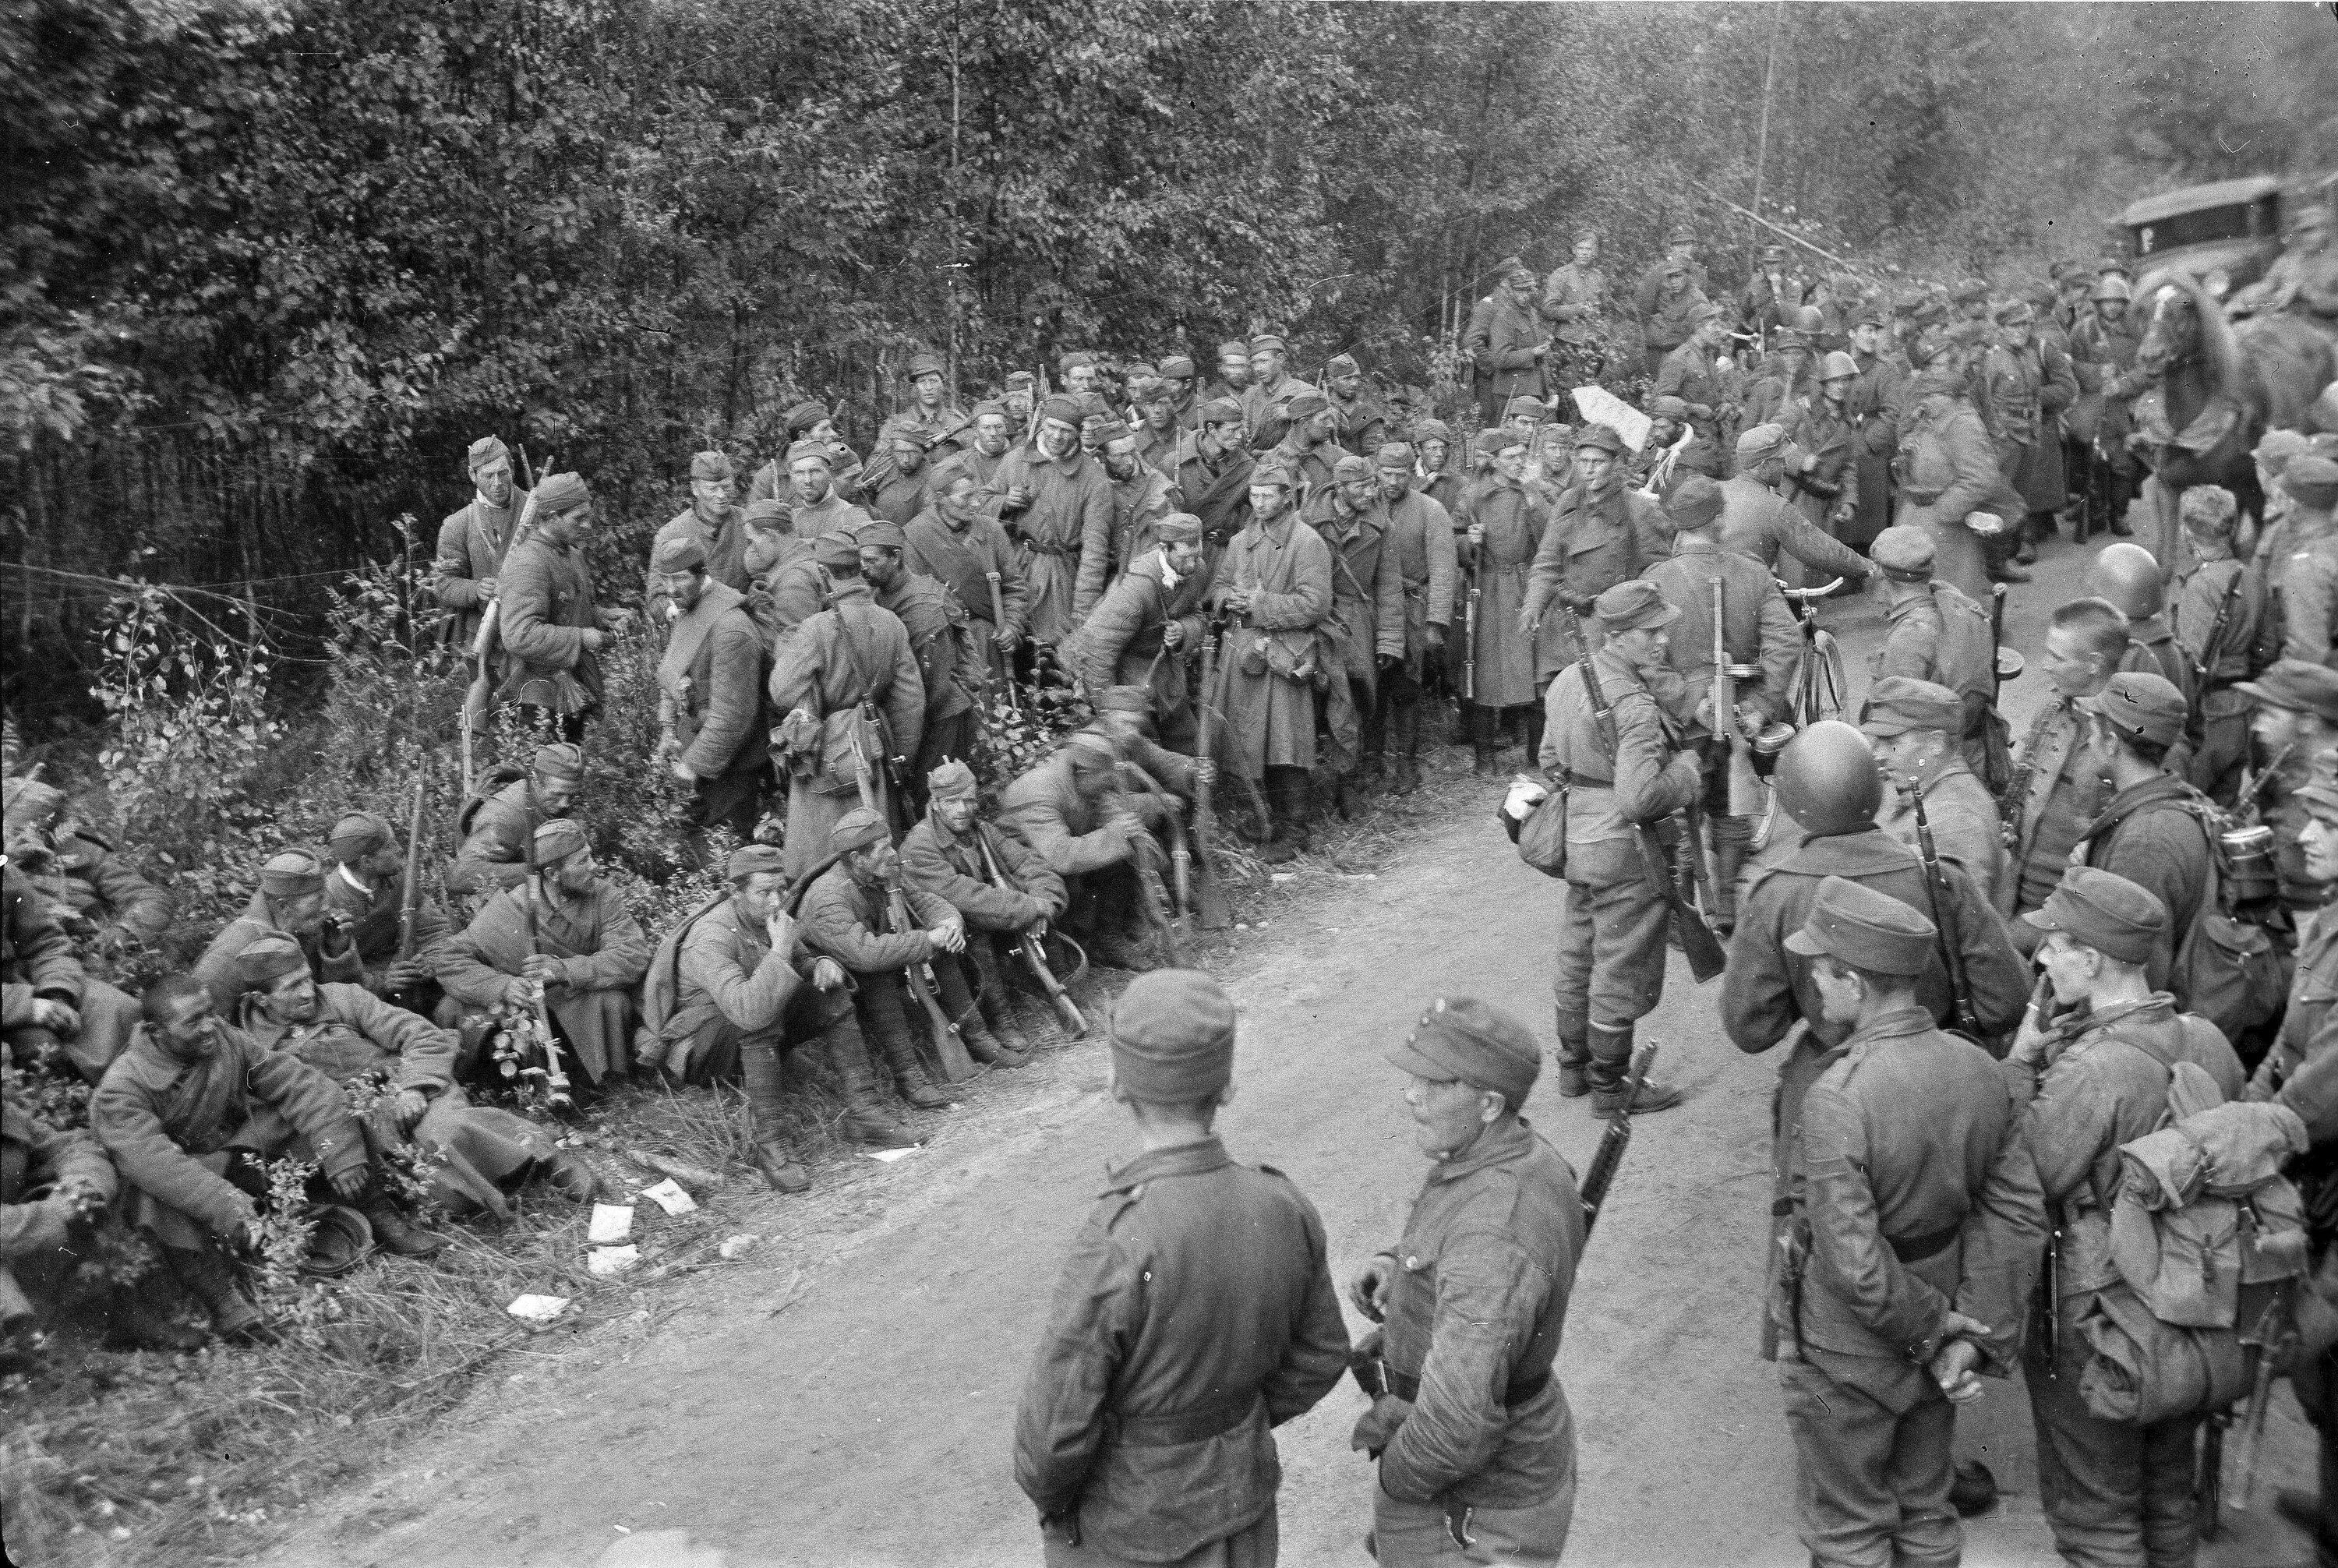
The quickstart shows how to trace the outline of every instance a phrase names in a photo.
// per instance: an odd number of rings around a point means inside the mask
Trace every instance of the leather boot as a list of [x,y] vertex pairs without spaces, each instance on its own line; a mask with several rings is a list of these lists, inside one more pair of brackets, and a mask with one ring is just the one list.
[[[1633,1037],[1632,1029],[1612,1030],[1593,1024],[1588,1030],[1588,1048],[1591,1057],[1588,1071],[1595,1118],[1611,1119],[1625,1110]],[[1682,1102],[1682,1090],[1652,1078],[1644,1080],[1636,1097],[1630,1097],[1630,1112],[1636,1116],[1669,1108]]]
[[999,1047],[1002,1059],[998,1064],[1010,1067],[1021,1066],[1028,1062],[1035,1047],[1019,1027],[1010,997],[1007,995],[1003,977],[996,983],[985,983],[976,1001],[983,1022]]
[[1557,1014],[1557,1034],[1558,1042],[1559,1091],[1563,1097],[1581,1097],[1590,1092],[1589,1070],[1591,1061],[1586,1021],[1579,1016],[1571,1016],[1563,1010]]
[[127,1350],[144,1349],[182,1354],[201,1348],[210,1337],[201,1329],[179,1324],[172,1314],[177,1299],[169,1288],[171,1269],[154,1267],[130,1284],[114,1287],[106,1304],[104,1344],[110,1348]]
[[1489,777],[1498,771],[1495,711],[1479,704],[1466,707],[1469,734],[1474,755],[1474,774]]
[[583,1203],[593,1201],[600,1192],[597,1179],[580,1157],[568,1150],[556,1150],[550,1160],[539,1162],[536,1172],[555,1193],[571,1202]]
[[1294,808],[1291,783],[1292,774],[1298,778],[1302,794],[1306,787],[1306,771],[1301,769],[1278,767],[1268,769],[1263,793],[1270,802],[1272,835],[1257,855],[1262,863],[1272,865],[1286,864],[1296,858],[1304,848],[1302,832],[1293,821]]
[[1737,884],[1751,839],[1751,826],[1743,818],[1716,816],[1711,819],[1714,857],[1713,875],[1717,931],[1724,936],[1734,932]]
[[830,1063],[839,1075],[847,1109],[840,1129],[847,1142],[879,1148],[914,1147],[920,1140],[903,1127],[884,1106],[876,1084],[876,1075],[862,1038],[850,1014],[821,1032]]
[[861,1014],[869,1046],[868,1054],[873,1065],[879,1056],[890,1067],[899,1093],[909,1105],[921,1110],[946,1109],[953,1102],[949,1095],[930,1081],[909,1033],[909,1022],[898,1011],[871,1007]]
[[1335,814],[1342,820],[1350,819],[1349,779],[1333,766],[1320,765],[1308,773],[1311,797],[1319,808]]
[[1392,714],[1390,743],[1395,753],[1394,772],[1391,793],[1401,796],[1414,793],[1420,789],[1421,780],[1417,760],[1420,720],[1420,705],[1417,701],[1396,709]]
[[231,1343],[250,1345],[275,1344],[280,1336],[258,1308],[241,1292],[229,1262],[213,1243],[190,1249],[168,1247],[163,1250],[166,1261],[182,1284],[209,1310],[217,1337]]
[[753,1161],[771,1190],[791,1193],[803,1191],[812,1184],[810,1174],[787,1148],[781,1133],[784,1079],[778,1049],[769,1044],[742,1046],[742,1056]]
[[1288,770],[1285,779],[1285,798],[1282,809],[1282,829],[1297,853],[1304,853],[1311,846],[1311,823],[1315,806],[1312,797],[1311,776],[1307,770],[1294,768]]
[[1527,770],[1535,771],[1540,769],[1539,757],[1547,718],[1545,707],[1538,701],[1526,710],[1524,720],[1525,754],[1521,765]]
[[1010,1049],[994,1034],[978,1011],[959,1021],[959,1030],[969,1054],[978,1063],[1003,1068],[1017,1068],[1028,1063],[1027,1053]]
[[384,1250],[406,1258],[427,1258],[436,1255],[445,1245],[444,1239],[412,1223],[386,1198],[366,1205],[363,1210],[373,1232],[375,1240]]

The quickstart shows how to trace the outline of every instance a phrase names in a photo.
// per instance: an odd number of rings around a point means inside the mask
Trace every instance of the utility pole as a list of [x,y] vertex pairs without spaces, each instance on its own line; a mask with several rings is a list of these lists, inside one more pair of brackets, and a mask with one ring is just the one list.
[[[1785,11],[1785,0],[1776,0],[1767,53],[1759,132],[1757,140],[1757,161],[1751,207],[1756,217],[1760,212],[1779,40]],[[1748,276],[1753,272],[1758,232],[1749,222],[1745,268]]]

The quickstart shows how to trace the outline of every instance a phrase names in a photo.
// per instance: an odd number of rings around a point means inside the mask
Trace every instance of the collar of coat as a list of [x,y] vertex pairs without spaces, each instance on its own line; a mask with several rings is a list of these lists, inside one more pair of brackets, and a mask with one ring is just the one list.
[[2191,794],[2189,784],[2168,774],[2163,773],[2117,793],[2106,803],[2103,812],[2081,831],[2080,840],[2090,840],[2107,828],[2114,817],[2133,817],[2145,808],[2161,801],[2181,801]]
[[1107,1166],[1108,1187],[1098,1197],[1125,1192],[1155,1179],[1200,1174],[1223,1168],[1233,1163],[1220,1139],[1211,1135],[1200,1141],[1146,1152],[1115,1167]]
[[1488,1168],[1514,1161],[1529,1152],[1537,1136],[1525,1117],[1518,1115],[1483,1130],[1475,1141],[1459,1154],[1435,1162],[1426,1181],[1430,1186],[1457,1181]]
[[1942,781],[1961,774],[1975,778],[1952,737],[1940,754],[1917,776],[1915,782],[1919,789],[1930,796]]
[[1883,1044],[1891,1041],[1937,1033],[1937,1024],[1930,1013],[1920,1005],[1912,1004],[1893,1009],[1862,1024],[1836,1048],[1839,1052],[1846,1054],[1862,1047]]
[[1810,838],[1774,868],[1780,874],[1818,877],[1834,875],[1853,878],[1911,867],[1920,864],[1916,853],[1872,825],[1850,834]]

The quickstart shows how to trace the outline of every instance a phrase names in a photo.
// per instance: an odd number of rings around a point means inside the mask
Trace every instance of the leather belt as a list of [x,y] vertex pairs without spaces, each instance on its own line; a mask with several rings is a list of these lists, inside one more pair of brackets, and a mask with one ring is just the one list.
[[[1541,1394],[1550,1382],[1551,1370],[1547,1367],[1522,1382],[1513,1382],[1505,1391],[1503,1403],[1506,1407],[1514,1408],[1528,1404]],[[1408,1402],[1418,1402],[1420,1388],[1419,1376],[1387,1368],[1385,1374],[1389,1392]]]
[[1107,1416],[1107,1435],[1112,1440],[1125,1447],[1164,1447],[1195,1442],[1228,1432],[1240,1426],[1261,1402],[1256,1394],[1170,1414],[1135,1416],[1114,1414]]
[[1904,1265],[1921,1261],[1940,1252],[1956,1240],[1960,1232],[1961,1224],[1930,1233],[1910,1237],[1888,1237],[1884,1238],[1899,1261]]

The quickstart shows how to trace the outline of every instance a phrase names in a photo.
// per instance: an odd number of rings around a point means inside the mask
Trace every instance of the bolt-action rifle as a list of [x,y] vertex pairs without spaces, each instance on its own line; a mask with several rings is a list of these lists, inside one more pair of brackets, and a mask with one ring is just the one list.
[[[476,775],[473,760],[475,737],[484,728],[491,693],[491,676],[494,655],[499,633],[499,612],[502,600],[500,591],[485,608],[470,652],[474,674],[465,698],[462,711],[461,748],[465,795],[475,793]],[[522,446],[518,455],[527,493],[519,517],[506,549],[505,561],[532,533],[537,504],[535,477]]]
[[[902,966],[904,983],[927,1016],[931,1037],[927,1063],[943,1082],[958,1083],[974,1074],[976,1065],[957,1028],[938,1001],[939,983],[929,959],[922,959]],[[918,929],[896,867],[884,879],[885,916],[891,935],[906,936]],[[862,805],[882,817],[873,769],[855,730],[852,743],[856,784]]]
[[[401,963],[410,964],[416,956],[418,943],[418,927],[421,900],[420,854],[423,814],[428,771],[427,759],[418,774],[409,817],[399,919],[398,956]],[[413,1011],[423,1011],[414,1004],[421,1001],[418,985],[401,993],[401,1001]]]
[[1970,992],[1957,920],[1955,895],[1936,849],[1920,787],[1911,775],[1894,779],[1912,805],[1928,901],[1937,942],[1951,987],[1953,1028],[1977,1044],[1981,1044],[1981,1032]]
[[1584,1210],[1586,1239],[1596,1222],[1633,1133],[1631,1110],[1651,1067],[1658,1044],[1652,1041],[1640,1045],[1631,1059],[1623,1090],[1623,1107],[1608,1122],[1579,1191]]
[[[1041,985],[1067,1035],[1076,1040],[1086,1032],[1085,1017],[1050,966],[1040,937],[1027,929],[1017,936],[1017,950],[1035,980]],[[974,825],[974,834],[987,877],[997,887],[1022,892],[1006,872],[991,843],[986,827],[977,819]]]

